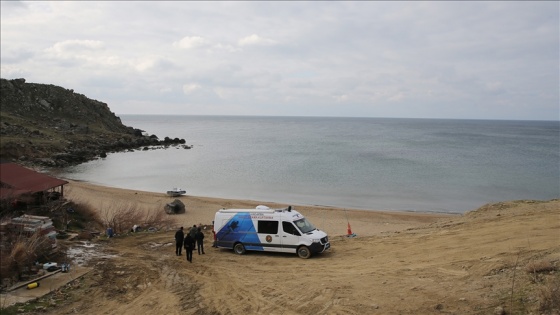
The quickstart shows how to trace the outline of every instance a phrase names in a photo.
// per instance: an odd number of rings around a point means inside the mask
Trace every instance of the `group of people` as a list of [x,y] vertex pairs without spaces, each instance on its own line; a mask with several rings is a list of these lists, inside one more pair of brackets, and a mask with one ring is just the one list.
[[196,247],[199,255],[205,254],[204,249],[203,242],[204,238],[204,234],[199,226],[193,225],[193,226],[185,236],[182,226],[175,234],[176,246],[176,255],[181,256],[182,249],[184,248],[186,252],[186,260],[192,263],[192,257],[193,251]]

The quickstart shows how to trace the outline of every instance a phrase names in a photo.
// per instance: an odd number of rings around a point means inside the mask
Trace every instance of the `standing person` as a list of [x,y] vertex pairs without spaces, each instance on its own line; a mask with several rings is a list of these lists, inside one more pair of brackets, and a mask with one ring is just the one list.
[[183,245],[184,236],[183,227],[179,227],[181,228],[175,233],[176,247],[176,254],[177,256],[181,256],[182,255],[181,253]]
[[196,239],[197,227],[198,226],[194,225],[193,226],[189,231],[190,236],[194,239]]
[[213,243],[212,247],[218,248],[217,247],[217,239],[216,232],[214,228],[214,221],[212,221],[212,227],[213,239]]
[[213,236],[213,243],[212,247],[218,248],[217,247],[217,238],[215,230],[214,229],[212,230]]
[[203,241],[204,237],[205,237],[203,232],[202,232],[200,227],[198,227],[195,239],[196,239],[197,249],[199,255],[204,254],[205,254],[204,250]]
[[184,241],[184,247],[186,251],[186,260],[192,263],[192,256],[193,250],[195,246],[195,239],[190,235],[192,234],[188,233],[185,238]]

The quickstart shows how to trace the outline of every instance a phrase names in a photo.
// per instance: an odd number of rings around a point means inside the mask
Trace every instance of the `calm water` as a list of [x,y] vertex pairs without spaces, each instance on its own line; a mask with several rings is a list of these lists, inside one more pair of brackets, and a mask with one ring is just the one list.
[[186,143],[195,146],[190,150],[176,149],[141,151],[111,154],[106,158],[66,169],[60,176],[116,187],[159,192],[175,187],[185,188],[190,195],[269,201],[297,205],[324,205],[359,209],[455,212],[460,213],[477,208],[486,203],[518,199],[545,199],[560,198],[560,122],[408,119],[359,118],[195,116],[139,116],[121,115],[123,123],[161,137],[184,138]]

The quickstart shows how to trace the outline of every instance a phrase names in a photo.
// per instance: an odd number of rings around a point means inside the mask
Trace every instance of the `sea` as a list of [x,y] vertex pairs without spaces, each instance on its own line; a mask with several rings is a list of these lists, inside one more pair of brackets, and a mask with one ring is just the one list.
[[121,120],[125,125],[140,129],[149,135],[183,139],[193,148],[173,147],[165,149],[112,153],[106,157],[63,169],[57,176],[113,187],[164,193],[174,187],[185,189],[189,195],[236,199],[245,199],[289,205],[314,205],[352,209],[450,213],[464,213],[490,203],[524,199],[547,200],[560,198],[560,121],[532,121],[316,117],[202,116],[158,115],[121,115]]

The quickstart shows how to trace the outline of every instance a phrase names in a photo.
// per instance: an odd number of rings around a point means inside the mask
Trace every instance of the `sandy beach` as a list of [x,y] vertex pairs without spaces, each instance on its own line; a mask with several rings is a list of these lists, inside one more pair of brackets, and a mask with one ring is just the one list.
[[[328,232],[332,246],[328,252],[303,260],[292,254],[252,252],[240,256],[227,249],[213,249],[207,241],[205,255],[195,255],[192,264],[174,254],[173,229],[167,231],[132,233],[108,239],[94,240],[96,255],[104,254],[104,258],[92,258],[83,265],[92,271],[42,299],[50,306],[41,311],[50,314],[337,314],[548,314],[558,314],[560,306],[560,234],[560,204],[559,200],[543,201],[520,200],[485,205],[464,215],[448,215],[400,212],[366,211],[317,207],[295,207],[318,227]],[[163,211],[163,205],[173,199],[164,194],[111,188],[72,181],[65,188],[66,197],[77,202],[87,202],[100,211],[119,205],[133,205],[140,211]],[[186,214],[177,215],[177,225],[210,224],[216,210],[222,208],[252,208],[261,203],[274,208],[287,206],[247,200],[231,200],[190,196],[182,196],[181,200],[187,205]],[[357,237],[346,237],[348,221]],[[206,230],[206,240],[212,239],[210,231]],[[68,246],[80,246],[78,241]]]
[[[379,211],[359,210],[314,206],[298,206],[293,207],[310,219],[316,227],[327,232],[330,236],[346,235],[349,222],[353,233],[362,236],[378,235],[382,233],[398,231],[424,224],[442,218],[457,217],[457,215],[386,211]],[[71,181],[65,188],[65,196],[69,199],[79,202],[84,202],[89,204],[100,212],[118,208],[119,206],[132,207],[142,212],[157,211],[164,211],[164,206],[176,199],[163,193],[130,190],[96,185],[79,181]],[[224,199],[184,195],[177,198],[186,205],[186,213],[173,216],[178,226],[190,227],[194,224],[211,225],[216,211],[223,208],[230,208],[249,209],[254,208],[258,205],[265,205],[271,208],[286,208],[289,204],[278,204],[261,201]]]

